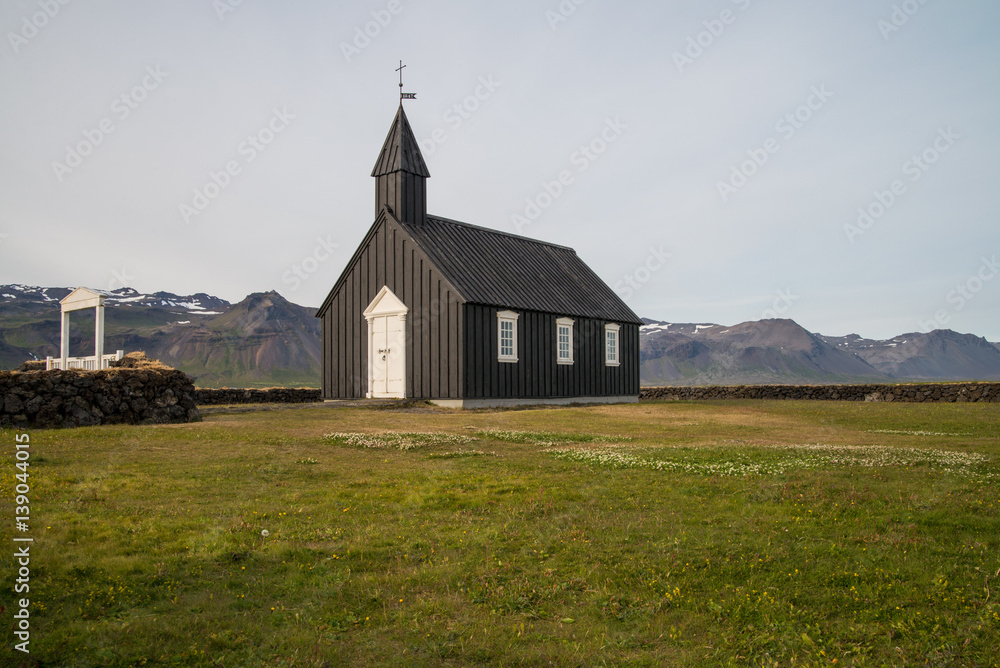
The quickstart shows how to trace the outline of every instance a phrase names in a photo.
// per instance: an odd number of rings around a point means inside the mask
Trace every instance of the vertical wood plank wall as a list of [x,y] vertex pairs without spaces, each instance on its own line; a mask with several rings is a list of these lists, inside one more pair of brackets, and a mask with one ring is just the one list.
[[352,263],[322,319],[324,358],[322,385],[324,399],[363,398],[367,391],[368,325],[362,313],[385,284],[410,308],[406,323],[407,342],[406,391],[408,397],[462,399],[462,334],[461,307],[457,296],[395,222],[385,219],[376,225]]
[[620,323],[619,344],[620,366],[605,365],[604,328],[607,321],[592,319],[574,318],[574,364],[558,365],[556,350],[556,322],[558,315],[520,310],[517,328],[519,361],[515,363],[500,363],[497,358],[497,308],[468,304],[464,307],[467,336],[465,344],[465,398],[525,398],[603,396],[637,396],[639,392],[639,327],[635,324]]
[[376,178],[376,217],[382,212],[384,206],[388,205],[392,210],[397,220],[407,223],[418,224],[426,213],[426,179],[413,177],[402,172],[396,172]]

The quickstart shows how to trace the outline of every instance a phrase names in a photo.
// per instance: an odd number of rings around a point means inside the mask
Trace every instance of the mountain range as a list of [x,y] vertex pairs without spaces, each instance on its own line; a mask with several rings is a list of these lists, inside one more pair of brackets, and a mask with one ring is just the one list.
[[729,327],[715,324],[674,324],[645,319],[640,336],[641,378],[644,385],[792,384],[847,383],[968,380],[1000,380],[1000,344],[993,344],[980,337],[947,330],[906,334],[887,340],[871,340],[855,335],[833,337],[809,332],[792,320],[778,319],[746,322]]
[[[731,326],[712,324],[683,324],[644,319],[640,334],[641,379],[644,385],[680,385],[830,383],[966,380],[1000,380],[1000,346],[975,336],[946,330],[906,334],[887,340],[873,340],[854,335],[831,337],[809,332],[792,320],[780,319],[747,322]],[[204,293],[181,297],[167,292],[143,293],[127,288],[106,292],[105,350],[141,351],[193,376],[200,387],[318,386],[321,366],[321,331],[316,309],[295,305],[276,292],[256,293],[235,304]],[[0,288],[0,369],[16,368],[25,361],[59,355],[60,317],[59,303],[72,289],[50,288],[4,284]],[[72,357],[93,355],[94,314],[83,310],[71,314],[70,347]]]

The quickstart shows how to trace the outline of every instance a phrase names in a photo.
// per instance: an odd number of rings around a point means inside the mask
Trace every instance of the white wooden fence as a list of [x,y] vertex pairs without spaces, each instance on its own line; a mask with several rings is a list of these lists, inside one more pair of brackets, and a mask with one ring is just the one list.
[[[80,357],[67,358],[67,363],[66,368],[73,369],[98,370],[96,356]],[[109,368],[111,362],[120,360],[124,355],[124,350],[117,350],[114,354],[106,355],[102,355],[100,363],[100,369],[105,369]],[[46,370],[63,369],[61,358],[46,357]]]

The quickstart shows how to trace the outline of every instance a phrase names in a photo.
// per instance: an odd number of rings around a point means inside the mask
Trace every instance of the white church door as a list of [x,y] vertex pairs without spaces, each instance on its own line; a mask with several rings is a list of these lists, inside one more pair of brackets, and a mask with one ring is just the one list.
[[368,397],[373,398],[405,398],[406,350],[406,317],[409,309],[386,287],[383,288],[364,312],[369,327],[368,374]]
[[397,314],[388,316],[377,316],[372,319],[371,324],[373,334],[371,344],[372,358],[371,383],[371,394],[375,397],[405,398],[405,319]]

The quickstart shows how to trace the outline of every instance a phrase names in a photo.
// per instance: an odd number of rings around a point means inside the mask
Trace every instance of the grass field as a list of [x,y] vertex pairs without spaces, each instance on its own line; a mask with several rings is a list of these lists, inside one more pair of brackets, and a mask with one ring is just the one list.
[[[11,631],[0,655],[2,665],[87,666],[173,665],[240,666],[484,665],[591,666],[1000,666],[1000,404],[876,404],[746,401],[482,412],[317,408],[209,415],[199,424],[31,432],[31,655],[14,652]],[[3,542],[12,544],[15,432],[3,431]],[[17,602],[6,577],[0,600],[6,625]]]

